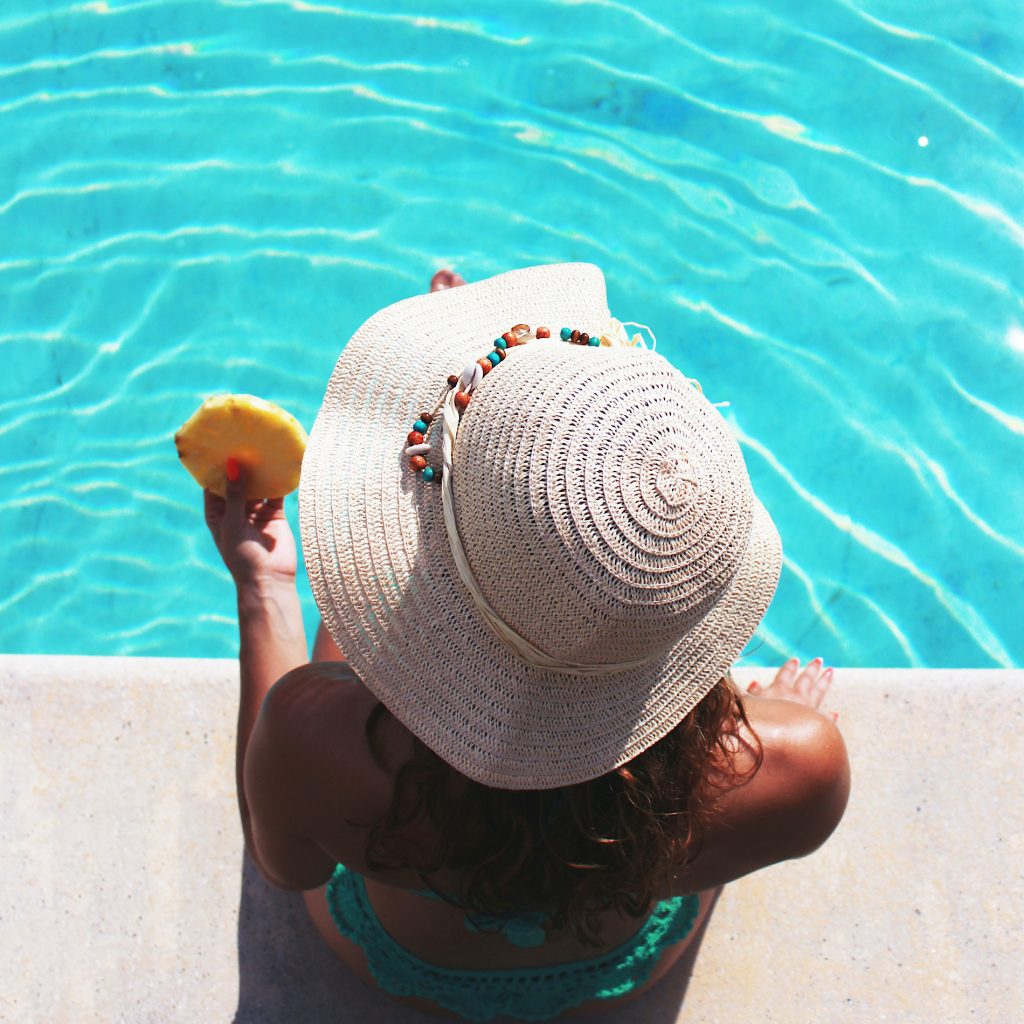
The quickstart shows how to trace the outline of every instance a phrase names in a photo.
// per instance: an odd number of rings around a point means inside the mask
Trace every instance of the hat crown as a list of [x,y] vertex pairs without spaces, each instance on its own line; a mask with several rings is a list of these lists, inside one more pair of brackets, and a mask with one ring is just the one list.
[[584,348],[534,341],[510,353],[499,372],[485,377],[460,425],[453,474],[457,523],[465,551],[485,598],[510,627],[553,658],[596,665],[654,656],[699,624],[736,573],[749,542],[754,500],[740,450],[719,412],[662,356],[640,349]]

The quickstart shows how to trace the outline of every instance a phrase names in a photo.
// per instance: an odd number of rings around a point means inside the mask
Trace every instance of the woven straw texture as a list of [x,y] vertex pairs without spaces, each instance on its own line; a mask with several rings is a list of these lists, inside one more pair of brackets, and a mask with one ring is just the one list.
[[[740,451],[720,413],[663,357],[644,349],[578,347],[556,340],[563,325],[595,333],[609,321],[602,272],[587,263],[523,269],[463,287],[411,298],[380,311],[355,334],[340,356],[307,447],[300,488],[300,527],[309,578],[325,624],[369,689],[418,737],[465,776],[505,789],[548,788],[592,779],[630,760],[670,731],[715,684],[750,639],[774,592],[782,563],[778,532],[751,489]],[[453,477],[456,521],[474,575],[488,601],[509,626],[554,658],[591,665],[649,659],[637,669],[583,677],[541,670],[518,659],[488,628],[456,571],[442,516],[440,490],[407,468],[406,435],[420,412],[433,408],[447,376],[484,355],[502,332],[519,322],[550,327],[555,338],[517,347],[478,386],[458,428]],[[440,426],[431,431],[429,463],[439,464]]]

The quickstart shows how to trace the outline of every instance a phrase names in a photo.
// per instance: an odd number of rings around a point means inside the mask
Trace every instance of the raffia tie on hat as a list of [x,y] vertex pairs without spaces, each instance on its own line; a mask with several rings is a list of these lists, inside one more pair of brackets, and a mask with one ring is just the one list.
[[[460,413],[455,402],[456,390],[448,389],[443,401],[443,471],[441,484],[444,520],[456,567],[484,620],[498,639],[523,661],[537,668],[580,676],[594,676],[620,672],[639,667],[651,660],[653,653],[633,660],[602,664],[588,664],[560,659],[550,656],[510,626],[488,602],[470,566],[457,526],[453,481],[453,453],[460,420]],[[630,345],[636,346],[641,336],[636,335]],[[625,326],[613,319],[613,329]]]

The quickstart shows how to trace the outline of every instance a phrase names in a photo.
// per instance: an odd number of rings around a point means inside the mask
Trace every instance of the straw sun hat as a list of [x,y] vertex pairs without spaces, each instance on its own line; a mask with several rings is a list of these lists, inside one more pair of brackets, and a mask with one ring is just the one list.
[[[668,733],[708,693],[748,642],[772,598],[780,573],[781,547],[773,522],[752,491],[741,454],[722,417],[687,378],[653,350],[630,345],[608,310],[602,273],[587,263],[521,269],[470,285],[406,299],[375,314],[353,336],[339,358],[311,435],[302,470],[300,503],[302,545],[311,585],[326,626],[364,683],[405,726],[460,773],[503,790],[551,788],[596,778],[633,758]],[[423,412],[432,414],[422,455],[430,470],[412,469],[408,435]],[[520,323],[534,330],[499,354],[494,340]],[[564,326],[596,336],[588,345],[560,339]],[[472,367],[491,350],[496,364],[486,375]],[[539,326],[550,328],[550,338],[533,336]]]

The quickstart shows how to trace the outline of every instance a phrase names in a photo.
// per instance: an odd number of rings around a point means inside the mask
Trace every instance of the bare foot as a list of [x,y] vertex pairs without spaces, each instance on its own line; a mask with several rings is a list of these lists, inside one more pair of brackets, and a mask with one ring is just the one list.
[[448,269],[443,269],[436,272],[431,281],[429,291],[433,292],[445,290],[466,284],[465,280],[457,273]]
[[814,708],[831,717],[835,721],[838,717],[838,712],[827,712],[820,707],[831,685],[833,677],[833,669],[824,667],[822,658],[814,658],[801,672],[799,661],[793,657],[780,669],[772,683],[766,687],[755,681],[748,686],[748,694],[792,701]]

